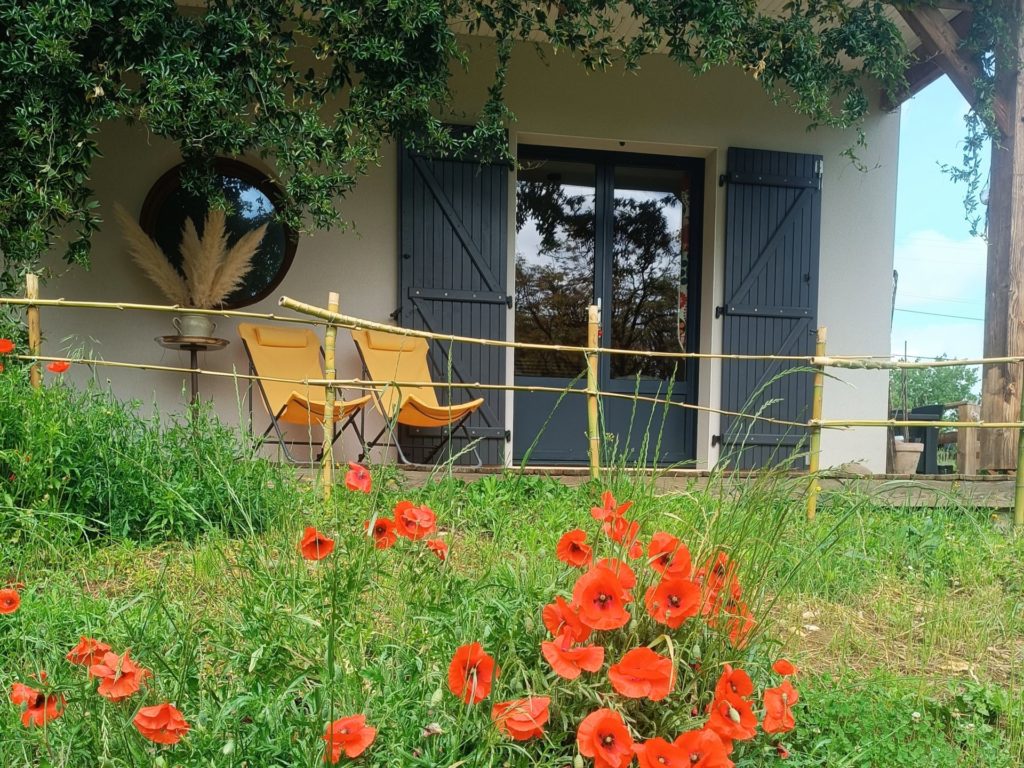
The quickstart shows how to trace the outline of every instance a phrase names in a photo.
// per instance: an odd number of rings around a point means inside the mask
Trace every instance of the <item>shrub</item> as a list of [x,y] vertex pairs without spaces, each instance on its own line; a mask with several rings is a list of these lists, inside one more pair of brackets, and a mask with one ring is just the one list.
[[93,384],[80,391],[53,378],[39,389],[30,388],[25,368],[11,368],[0,374],[0,504],[14,511],[0,522],[0,534],[8,541],[61,526],[90,537],[105,535],[147,541],[192,537],[201,531],[218,527],[231,534],[262,529],[294,491],[291,471],[256,457],[257,445],[219,422],[208,408],[200,405],[185,416],[140,418],[137,403],[125,403]]

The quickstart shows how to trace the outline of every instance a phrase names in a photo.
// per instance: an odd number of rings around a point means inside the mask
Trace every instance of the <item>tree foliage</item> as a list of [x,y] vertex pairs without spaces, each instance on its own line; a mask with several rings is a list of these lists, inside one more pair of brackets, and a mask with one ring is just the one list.
[[[514,44],[527,39],[571,52],[585,68],[640,67],[644,56],[658,49],[697,74],[721,65],[741,67],[760,81],[774,100],[789,104],[813,125],[856,126],[865,117],[871,80],[892,91],[903,81],[904,44],[880,1],[805,0],[789,3],[779,15],[762,14],[754,0],[566,0],[558,3],[515,0],[209,0],[200,8],[179,6],[172,0],[10,0],[0,4],[0,250],[4,258],[0,290],[10,293],[18,274],[59,243],[68,262],[87,262],[90,236],[98,225],[97,204],[88,186],[90,166],[97,155],[96,134],[103,122],[119,120],[142,124],[152,134],[175,141],[192,169],[188,184],[198,190],[211,189],[210,160],[252,152],[271,158],[285,196],[282,216],[291,224],[325,228],[342,220],[338,205],[362,173],[378,161],[382,143],[398,135],[425,149],[493,158],[507,157],[506,128],[512,118],[502,97]],[[452,67],[469,66],[465,34],[493,36],[497,53],[493,82],[468,135],[446,133]],[[645,20],[633,33],[619,33],[627,16]]]
[[947,366],[941,367],[894,370],[890,371],[890,404],[893,409],[902,409],[903,401],[904,373],[906,377],[907,406],[908,410],[927,405],[954,403],[962,401],[977,402],[978,394],[975,390],[979,381],[978,367],[969,366]]

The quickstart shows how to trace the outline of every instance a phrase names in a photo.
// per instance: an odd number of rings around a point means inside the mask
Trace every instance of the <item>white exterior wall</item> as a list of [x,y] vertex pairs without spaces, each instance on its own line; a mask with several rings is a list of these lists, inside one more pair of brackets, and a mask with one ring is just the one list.
[[[722,302],[726,191],[717,185],[730,146],[819,154],[825,157],[822,203],[819,323],[828,327],[830,355],[889,355],[899,114],[873,115],[867,125],[868,146],[860,155],[868,171],[857,170],[840,154],[854,142],[854,134],[828,130],[806,131],[806,120],[770,102],[759,84],[739,71],[721,69],[695,79],[664,56],[648,57],[639,73],[587,73],[567,56],[549,54],[546,64],[525,46],[512,64],[507,99],[518,120],[511,128],[512,142],[697,156],[706,158],[705,235],[700,324],[702,353],[721,350],[721,321],[714,320],[714,307]],[[385,147],[381,163],[340,206],[353,229],[302,235],[292,268],[272,297],[246,309],[273,312],[281,294],[323,306],[329,289],[340,291],[342,312],[384,322],[397,305],[398,193],[395,148]],[[153,338],[172,332],[166,315],[63,310],[43,310],[46,354],[83,344],[105,359],[188,366],[188,355],[159,349]],[[136,214],[152,183],[181,159],[173,145],[147,135],[143,129],[109,124],[98,138],[103,157],[95,162],[91,180],[105,221],[112,222],[111,208],[117,201]],[[91,271],[71,267],[43,288],[44,297],[162,303],[162,298],[130,261],[111,222],[95,235]],[[824,418],[881,418],[887,411],[887,377],[884,372],[840,372],[824,386]],[[162,411],[181,408],[184,380],[175,374],[133,372],[102,367],[96,376],[110,379],[117,394],[159,404]],[[885,430],[859,429],[824,433],[822,467],[858,460],[876,472],[885,471]],[[455,73],[457,104],[450,118],[454,123],[480,105],[492,70],[490,52],[483,50],[471,74]],[[220,320],[217,335],[233,340],[225,351],[202,354],[201,367],[246,372],[246,361],[232,321]],[[239,412],[232,381],[204,378],[200,388],[229,420]],[[699,378],[699,404],[713,408],[719,406],[719,364],[702,362]],[[698,421],[698,466],[706,467],[717,458],[709,437],[718,431],[718,417],[702,413]],[[338,375],[357,375],[359,367],[354,348],[342,331],[338,346]],[[257,407],[257,424],[267,423]]]

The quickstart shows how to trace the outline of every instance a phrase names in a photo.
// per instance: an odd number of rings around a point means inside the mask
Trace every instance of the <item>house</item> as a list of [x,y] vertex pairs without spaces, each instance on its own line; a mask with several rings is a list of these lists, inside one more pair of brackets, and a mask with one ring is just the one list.
[[[828,354],[889,356],[899,112],[873,108],[858,168],[844,154],[856,139],[852,133],[820,128],[809,132],[805,118],[772,103],[750,73],[721,69],[696,78],[664,56],[650,56],[637,75],[616,70],[588,74],[567,55],[550,53],[544,61],[525,43],[513,56],[507,100],[517,119],[508,131],[519,169],[417,156],[397,142],[385,147],[382,160],[341,206],[352,229],[303,234],[291,243],[286,232],[273,229],[239,307],[273,313],[282,294],[323,307],[330,289],[340,292],[342,312],[372,320],[465,335],[573,345],[585,343],[587,304],[600,304],[603,346],[734,355],[812,355],[816,327],[828,327]],[[614,396],[603,399],[605,429],[625,456],[709,468],[727,454],[735,466],[756,467],[789,456],[805,436],[798,429],[721,417],[715,411],[757,410],[787,420],[805,421],[809,414],[810,378],[806,372],[781,375],[793,363],[702,358],[683,362],[618,355],[601,357],[600,386],[606,392],[669,398],[698,408],[663,408]],[[165,303],[129,258],[110,212],[119,202],[153,231],[173,238],[186,206],[174,174],[181,157],[175,146],[127,124],[110,124],[101,133],[91,181],[107,223],[95,236],[91,270],[66,269],[43,288],[44,297]],[[489,392],[472,425],[490,465],[524,460],[546,465],[586,463],[586,411],[581,397],[542,391]],[[83,348],[104,359],[188,366],[188,355],[158,347],[153,338],[172,332],[166,314],[44,308],[45,354]],[[583,359],[569,354],[454,347],[449,361],[443,345],[435,345],[436,366],[457,380],[553,387],[579,386]],[[842,371],[825,383],[824,418],[879,419],[887,413],[888,381],[885,371]],[[97,368],[118,395],[178,411],[188,399],[181,375]],[[858,462],[879,473],[885,470],[885,430],[861,428],[824,433],[822,467]],[[257,159],[240,158],[223,165],[244,209],[257,218],[273,201],[272,168]],[[246,419],[246,383],[211,377],[199,385],[226,420]],[[231,341],[225,350],[201,353],[201,367],[245,373],[248,365],[232,319],[221,319],[215,334]],[[490,76],[482,66],[455,75],[453,122],[478,102]],[[356,350],[341,330],[336,364],[341,378],[361,373]],[[486,62],[493,42],[476,37],[473,55]],[[257,401],[256,420],[260,432],[267,418]]]

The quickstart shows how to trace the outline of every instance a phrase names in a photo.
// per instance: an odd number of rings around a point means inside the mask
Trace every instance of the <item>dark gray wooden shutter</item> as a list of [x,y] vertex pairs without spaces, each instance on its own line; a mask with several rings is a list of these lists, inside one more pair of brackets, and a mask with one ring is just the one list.
[[[508,166],[432,158],[404,149],[400,153],[400,215],[399,324],[434,332],[506,340],[509,300],[507,289]],[[436,380],[505,384],[505,348],[431,342],[431,361]],[[484,396],[486,402],[466,423],[473,438],[483,438],[477,447],[485,464],[502,464],[507,436],[503,390],[450,389],[452,403]],[[411,459],[416,460],[436,445],[437,431],[405,429],[403,445],[412,446]],[[438,399],[445,403],[450,391],[438,388]],[[456,439],[456,451],[465,446],[465,439]]]
[[[746,149],[730,148],[728,152],[726,234],[724,305],[715,310],[723,323],[723,352],[727,354],[813,356],[817,318],[822,160],[821,156]],[[722,360],[722,408],[804,423],[810,416],[812,377],[806,370],[789,373],[792,369],[807,369],[805,364],[777,361]],[[795,466],[802,467],[806,430],[747,419],[722,417],[722,454],[734,468],[754,468],[775,465],[792,460]]]

